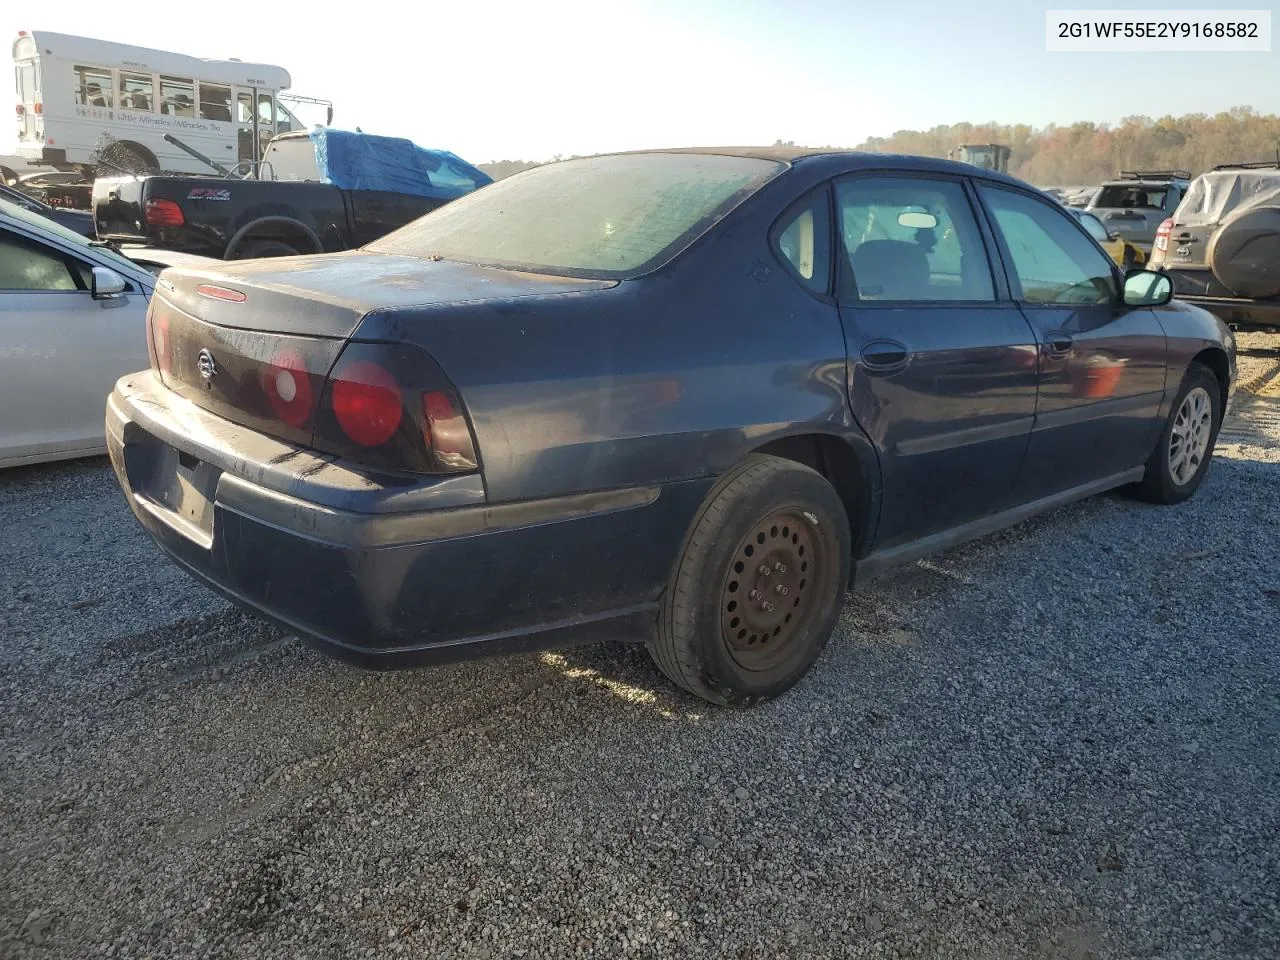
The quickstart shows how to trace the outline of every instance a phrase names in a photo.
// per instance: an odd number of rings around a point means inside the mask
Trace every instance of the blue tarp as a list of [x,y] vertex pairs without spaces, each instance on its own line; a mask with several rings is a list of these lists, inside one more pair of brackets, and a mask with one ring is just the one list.
[[310,134],[315,146],[318,171],[323,180],[344,189],[386,191],[446,200],[455,199],[493,181],[491,177],[449,151],[423,148],[406,139],[351,132],[320,126]]

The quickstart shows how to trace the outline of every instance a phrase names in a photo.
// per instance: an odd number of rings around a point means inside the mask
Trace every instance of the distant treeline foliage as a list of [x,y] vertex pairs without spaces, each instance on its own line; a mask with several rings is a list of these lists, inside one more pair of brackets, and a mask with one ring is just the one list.
[[[965,123],[935,127],[927,131],[899,131],[887,137],[872,137],[853,149],[943,157],[960,144],[1002,143],[1011,147],[1010,173],[1036,185],[1088,185],[1115,177],[1121,169],[1186,169],[1196,175],[1220,163],[1275,160],[1280,146],[1280,116],[1259,114],[1249,107],[1237,107],[1218,115],[1193,114],[1155,119],[1143,116],[1131,116],[1114,125],[1085,122],[1036,129],[1026,125],[974,124]],[[499,161],[479,166],[497,180],[539,164],[525,161]],[[774,145],[795,145],[790,141],[777,141]]]

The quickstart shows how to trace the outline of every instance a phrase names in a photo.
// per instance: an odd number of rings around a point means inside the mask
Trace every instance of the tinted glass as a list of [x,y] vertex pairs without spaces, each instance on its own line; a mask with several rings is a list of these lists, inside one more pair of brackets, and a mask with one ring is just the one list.
[[1035,303],[1082,304],[1115,302],[1118,296],[1111,261],[1083,236],[1066,214],[1043,202],[1019,193],[981,185],[980,190],[991,211],[1008,248],[1022,299]]
[[769,160],[695,154],[642,154],[578,159],[538,167],[475,191],[374,242],[367,248],[379,252],[509,266],[541,272],[606,278],[638,275],[669,260],[736,205],[783,169],[783,165]]
[[75,66],[74,71],[76,82],[76,103],[85,106],[110,108],[113,104],[113,92],[111,69],[87,66]]
[[822,188],[788,211],[775,228],[774,246],[798,281],[814,293],[825,294],[829,292],[831,240],[830,219],[826,188]]
[[[958,182],[909,177],[870,176],[845,179],[837,185],[837,202],[840,230],[853,280],[858,300],[962,301],[989,301],[995,299],[989,263],[974,214],[962,186]],[[933,227],[917,227],[922,218],[935,220]]]
[[1088,233],[1094,238],[1100,242],[1105,242],[1109,240],[1109,236],[1107,231],[1100,221],[1095,217],[1089,214],[1081,214],[1078,219]]
[[193,81],[188,79],[160,76],[160,99],[161,113],[181,117],[193,117],[195,110],[195,89]]
[[49,249],[27,239],[0,230],[0,291],[75,291],[79,289],[65,259]]
[[52,235],[66,243],[85,249],[93,249],[95,255],[113,266],[117,265],[124,267],[126,271],[137,267],[131,261],[104,246],[93,247],[87,238],[46,217],[10,202],[6,199],[0,198],[0,212],[24,224],[38,234]]
[[1094,203],[1097,207],[1136,209],[1163,209],[1166,196],[1168,192],[1167,188],[1134,186],[1112,185],[1101,188]]
[[135,75],[122,72],[120,76],[120,107],[142,112],[153,112],[154,95],[154,86],[152,77],[148,75]]

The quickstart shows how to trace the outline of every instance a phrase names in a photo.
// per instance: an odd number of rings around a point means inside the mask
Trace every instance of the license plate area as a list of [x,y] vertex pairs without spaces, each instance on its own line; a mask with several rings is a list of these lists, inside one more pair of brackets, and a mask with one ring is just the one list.
[[125,452],[126,469],[133,494],[146,510],[184,536],[206,548],[212,546],[214,523],[214,503],[217,482],[221,471],[209,463],[153,438],[148,437],[126,445]]

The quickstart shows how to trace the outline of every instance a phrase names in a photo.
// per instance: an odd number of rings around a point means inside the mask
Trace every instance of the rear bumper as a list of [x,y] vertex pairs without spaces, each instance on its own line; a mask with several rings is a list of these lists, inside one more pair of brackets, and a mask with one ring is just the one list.
[[1272,328],[1280,328],[1280,301],[1258,301],[1236,298],[1187,295],[1177,294],[1176,299],[1202,308],[1216,315],[1225,323],[1240,326],[1254,326]]
[[[397,486],[382,483],[337,461],[229,424],[163,388],[150,372],[121,379],[107,404],[106,429],[110,460],[135,517],[172,560],[223,595],[302,636],[332,655],[365,667],[380,669],[611,639],[645,640],[651,627],[659,599],[687,527],[711,481],[694,481],[498,505],[485,504],[478,477],[455,477]],[[178,470],[184,480],[161,490],[154,478]]]

